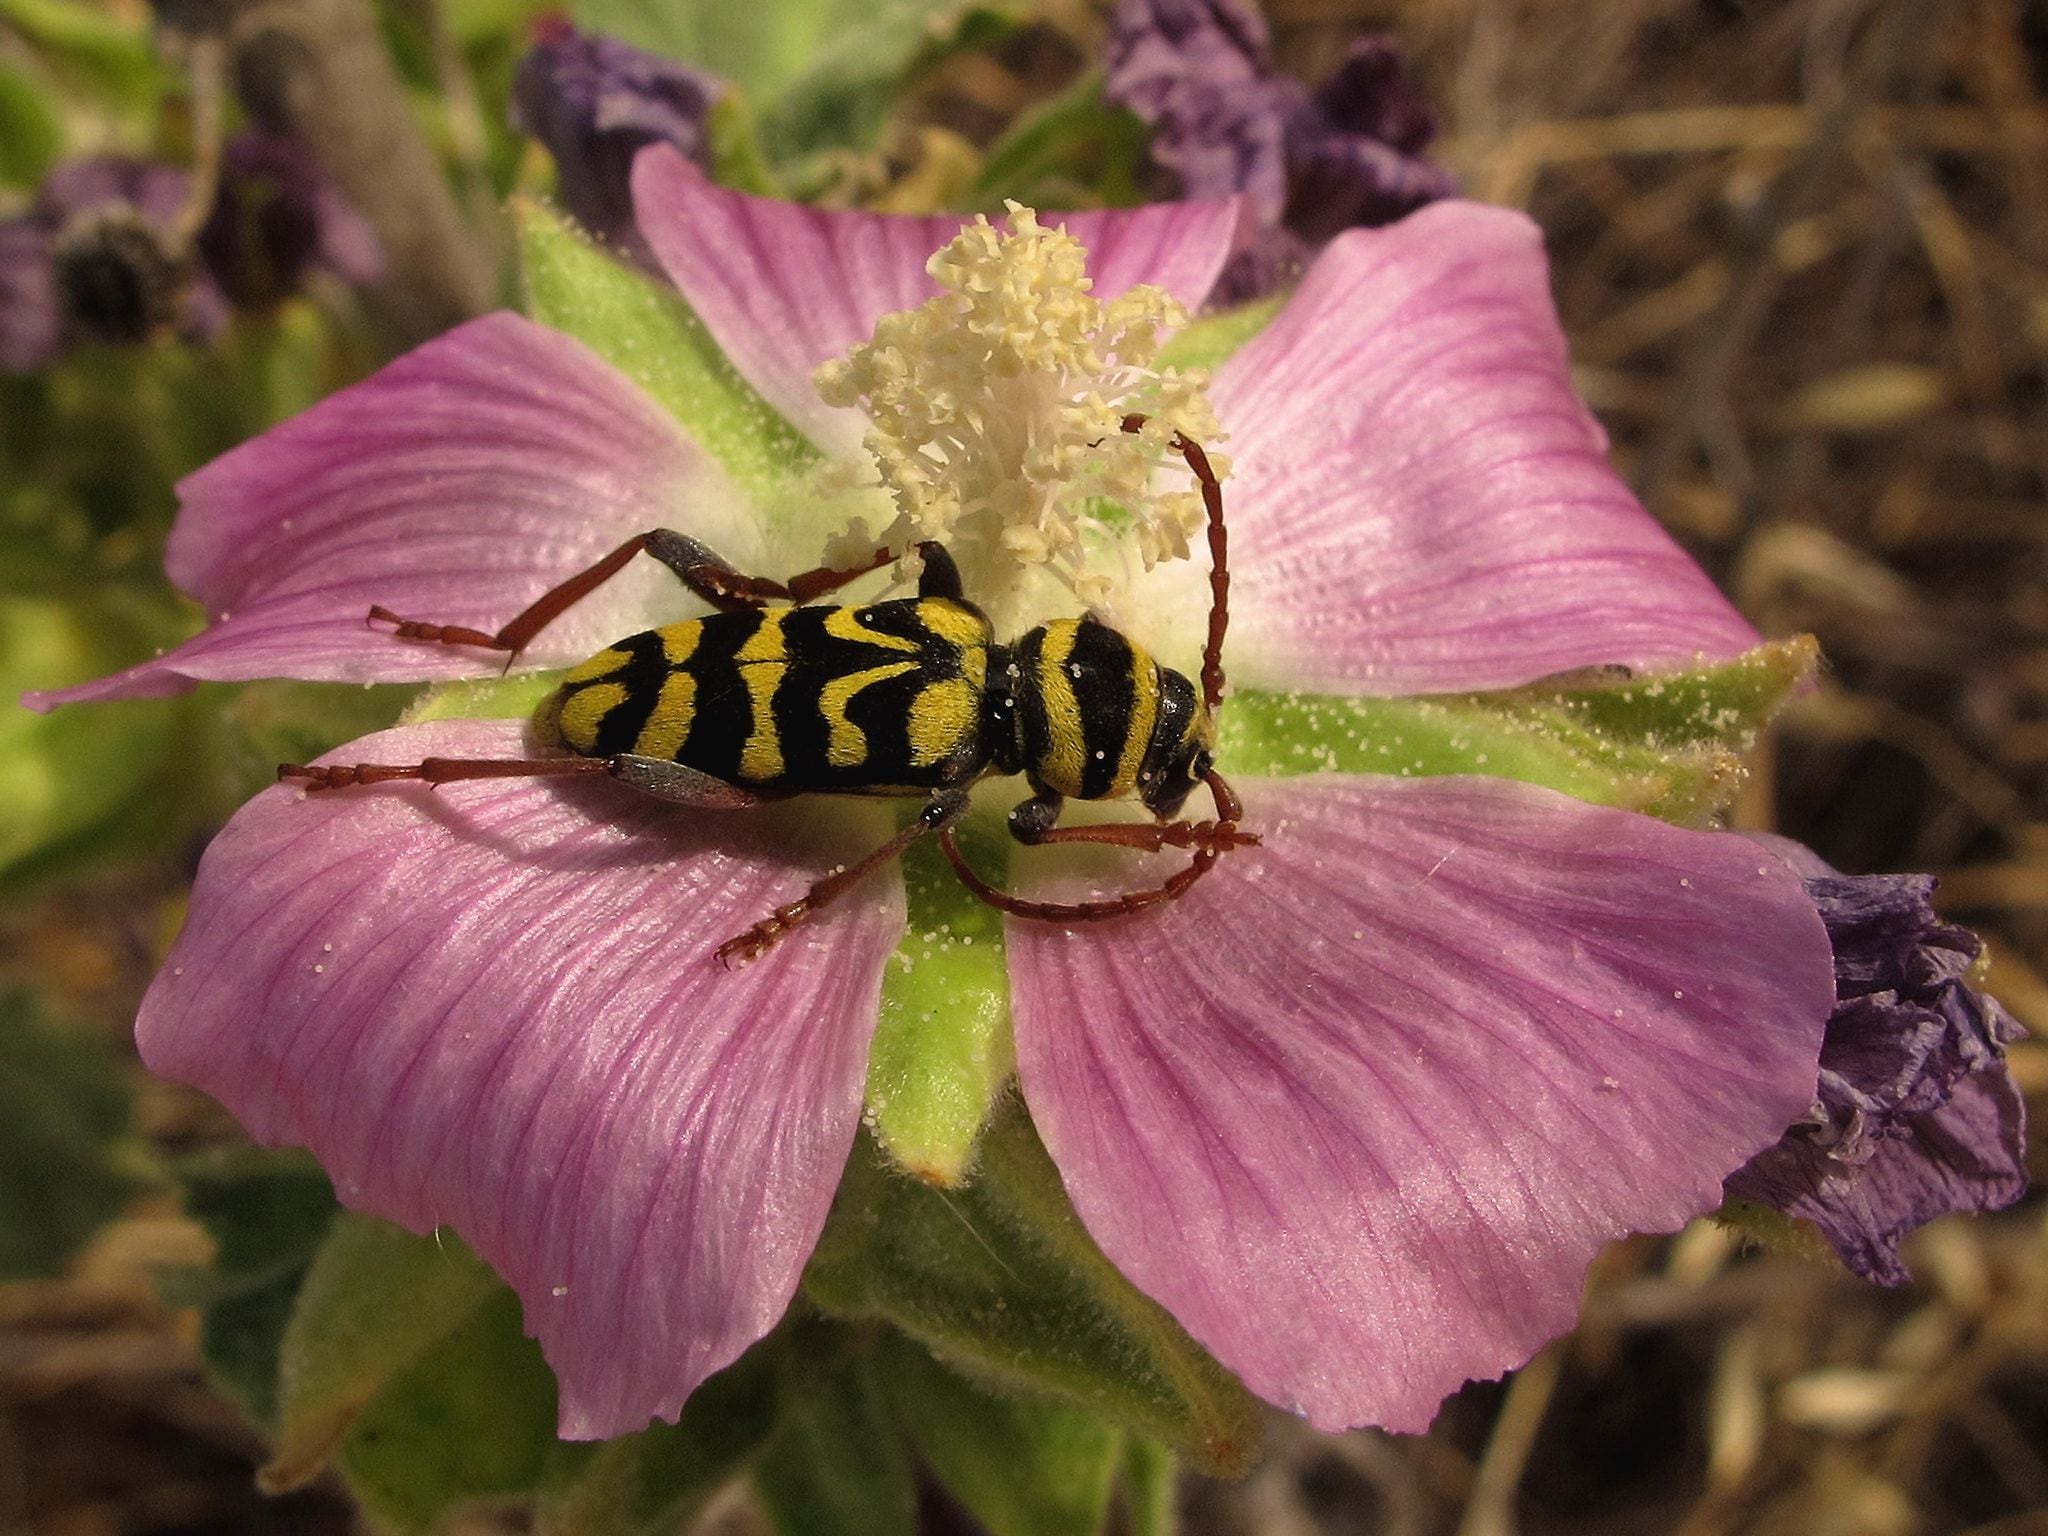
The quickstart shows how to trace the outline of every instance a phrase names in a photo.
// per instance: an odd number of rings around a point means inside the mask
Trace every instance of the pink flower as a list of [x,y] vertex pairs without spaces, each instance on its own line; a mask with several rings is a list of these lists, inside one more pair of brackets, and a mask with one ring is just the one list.
[[[1420,1429],[1459,1382],[1508,1370],[1573,1321],[1583,1270],[1602,1243],[1629,1231],[1668,1231],[1719,1202],[1721,1182],[1809,1107],[1832,986],[1827,935],[1795,875],[1739,838],[1680,828],[1505,779],[1318,775],[1239,784],[1262,847],[1239,851],[1171,907],[1078,930],[1015,921],[1006,935],[1019,1086],[1085,1224],[1110,1258],[1259,1394],[1321,1425]],[[883,876],[737,974],[712,951],[819,873],[887,835],[882,812],[813,800],[733,817],[678,810],[603,784],[505,781],[311,795],[280,786],[245,807],[207,853],[186,927],[137,1025],[148,1063],[219,1096],[261,1140],[311,1146],[348,1202],[419,1230],[450,1223],[508,1278],[561,1381],[564,1434],[609,1436],[663,1415],[776,1321],[792,1295],[856,1133],[882,974],[904,933],[901,882]],[[1278,318],[1219,368],[1210,396],[1231,438],[1232,680],[1241,688],[1387,694],[1504,687],[1589,663],[1661,668],[1746,649],[1755,636],[1611,475],[1598,432],[1570,390],[1537,232],[1517,214],[1445,202],[1387,229],[1339,235]],[[793,572],[818,558],[646,394],[579,343],[508,314],[456,330],[191,477],[168,559],[218,622],[169,656],[44,701],[170,692],[197,678],[435,679],[492,671],[485,657],[396,643],[363,627],[368,605],[488,629],[632,533],[672,523],[752,571]],[[656,147],[634,172],[643,233],[741,376],[822,450],[848,452],[861,420],[816,398],[810,372],[931,291],[923,262],[958,222],[826,212],[722,192]],[[1072,216],[1104,297],[1149,280],[1197,307],[1233,247],[1235,205],[1187,204]],[[663,570],[615,581],[545,634],[525,662],[556,666],[688,606]],[[336,761],[517,754],[516,722],[409,725],[343,748]],[[1178,598],[1133,620],[1170,661],[1188,661]],[[1089,884],[1057,862],[1026,891],[1065,894]]]

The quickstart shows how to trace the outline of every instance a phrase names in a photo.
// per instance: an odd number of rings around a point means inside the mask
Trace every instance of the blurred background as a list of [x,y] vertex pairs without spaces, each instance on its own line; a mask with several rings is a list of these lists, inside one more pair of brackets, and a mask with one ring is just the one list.
[[[1431,154],[1473,197],[1528,209],[1546,231],[1581,388],[1612,433],[1622,473],[1767,636],[1815,633],[1828,659],[1818,687],[1789,705],[1737,802],[1738,823],[1797,836],[1846,872],[1933,871],[1943,913],[1986,938],[1990,989],[2037,1036],[2010,1057],[2040,1121],[2048,1099],[2048,57],[2048,7],[2016,0],[1267,0],[1278,67],[1316,83],[1364,32],[1397,38],[1441,127]],[[160,1177],[164,1159],[233,1140],[218,1109],[135,1068],[127,1030],[205,835],[270,769],[393,718],[384,693],[269,686],[31,717],[12,693],[94,675],[177,639],[192,623],[159,567],[174,477],[509,290],[503,196],[550,185],[548,162],[507,117],[516,63],[551,20],[518,0],[308,0],[300,12],[328,44],[379,51],[423,162],[387,178],[412,208],[360,207],[383,237],[379,263],[358,264],[330,224],[283,245],[250,213],[214,270],[232,317],[156,316],[186,340],[130,348],[99,335],[0,375],[0,853],[0,1533],[346,1532],[359,1520],[335,1483],[267,1500],[253,1486],[264,1447],[243,1405],[207,1383],[197,1291],[160,1278],[219,1271],[221,1240]],[[1466,1388],[1427,1437],[1316,1436],[1275,1418],[1269,1459],[1242,1484],[1184,1482],[1184,1529],[1196,1533],[1743,1532],[1857,1536],[2048,1532],[2048,1205],[2038,1195],[1995,1217],[1937,1223],[1907,1244],[1915,1284],[1883,1291],[1813,1258],[1751,1252],[1719,1226],[1617,1246],[1594,1271],[1582,1328],[1504,1383]],[[781,184],[807,197],[878,207],[970,206],[992,180],[1125,199],[1148,188],[1142,125],[1098,112],[1085,154],[1036,127],[1093,99],[1108,8],[1075,0],[979,7],[936,32],[927,14],[827,5],[765,42],[734,6],[577,6],[577,20],[751,80]],[[221,6],[0,0],[0,218],[29,216],[53,166],[112,151],[186,164],[216,130],[204,81],[234,64],[211,42]],[[304,132],[345,132],[331,100],[355,75],[273,60],[280,112]],[[505,1499],[448,1517],[452,1530],[528,1529],[526,1507]],[[759,1529],[745,1504],[722,1501],[705,1518],[720,1529]],[[962,1511],[934,1502],[928,1529],[975,1530]]]

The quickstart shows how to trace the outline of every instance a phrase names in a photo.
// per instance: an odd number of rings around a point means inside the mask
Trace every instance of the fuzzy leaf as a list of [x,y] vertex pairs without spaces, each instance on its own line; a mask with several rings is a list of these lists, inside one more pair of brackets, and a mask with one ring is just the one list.
[[790,1352],[788,1323],[723,1371],[707,1379],[688,1399],[676,1424],[656,1423],[644,1431],[596,1444],[558,1443],[538,1521],[539,1536],[664,1536],[687,1529],[712,1496],[748,1466],[777,1426],[778,1374]]
[[824,1363],[821,1374],[801,1392],[791,1394],[782,1423],[765,1448],[755,1472],[755,1488],[778,1536],[912,1536],[917,1528],[917,1495],[910,1460],[864,1351],[847,1350]]
[[304,1277],[339,1211],[327,1178],[310,1156],[296,1151],[274,1153],[238,1146],[188,1159],[174,1168],[187,1211],[204,1227],[216,1246],[211,1269],[165,1276],[164,1289],[172,1301],[201,1308],[200,1349],[213,1378],[263,1426],[275,1422],[282,1340]]
[[536,1345],[522,1330],[518,1300],[508,1289],[494,1284],[470,1319],[423,1353],[358,1415],[340,1446],[338,1460],[349,1487],[380,1527],[410,1536],[434,1528],[449,1511],[468,1499],[525,1494],[536,1486],[555,1443],[556,1385]]
[[[902,860],[909,906],[906,936],[884,973],[880,1019],[871,1049],[866,1101],[869,1125],[882,1148],[899,1167],[932,1185],[952,1188],[966,1177],[977,1138],[1014,1061],[1001,914],[967,894],[935,847],[926,843]],[[980,868],[997,873],[1003,866],[1002,838],[976,817],[963,833],[964,846]]]
[[1817,655],[1810,638],[1764,645],[1721,665],[1638,678],[1551,680],[1507,693],[1383,698],[1237,692],[1223,709],[1221,759],[1234,773],[1249,776],[1339,771],[1418,776],[1477,773],[1528,780],[1589,801],[1642,811],[1682,824],[1701,824],[1725,806],[1740,781],[1739,755],[1790,694],[1810,675]]
[[0,996],[0,1280],[54,1275],[94,1230],[113,1216],[137,1184],[116,1157],[116,1143],[128,1130],[131,1094],[114,1056],[98,1041],[82,1033],[57,1029],[37,1020],[25,995]]
[[1120,1276],[1084,1232],[1025,1114],[1013,1103],[984,1132],[976,1176],[955,1194],[931,1189],[895,1172],[865,1139],[858,1146],[804,1285],[815,1302],[841,1316],[887,1319],[950,1363],[998,1385],[1056,1396],[1177,1446],[1202,1470],[1221,1475],[1241,1473],[1256,1458],[1260,1429],[1258,1406],[1170,1317]]
[[745,490],[763,493],[817,458],[817,452],[733,370],[681,295],[605,254],[556,212],[533,201],[515,201],[528,315],[585,343],[667,407]]
[[898,1339],[882,1354],[882,1369],[891,1399],[920,1455],[945,1487],[992,1536],[1091,1536],[1103,1526],[1124,1435],[1081,1409],[1036,1396],[991,1394],[942,1365],[920,1346]]
[[318,1474],[337,1444],[371,1405],[437,1344],[471,1320],[500,1286],[492,1272],[453,1236],[416,1237],[376,1218],[347,1214],[336,1223],[307,1274],[282,1342],[278,1426],[272,1458],[259,1475],[263,1486],[274,1493],[300,1487]]

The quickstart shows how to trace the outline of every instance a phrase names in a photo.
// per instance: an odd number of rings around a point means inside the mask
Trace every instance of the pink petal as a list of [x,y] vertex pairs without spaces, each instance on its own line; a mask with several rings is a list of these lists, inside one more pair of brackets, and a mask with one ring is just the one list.
[[1738,653],[1758,637],[1630,494],[1605,461],[1604,440],[1572,389],[1538,229],[1519,213],[1446,201],[1387,228],[1346,232],[1322,254],[1282,314],[1220,369],[1211,393],[1236,470],[1226,485],[1233,563],[1231,673],[1244,684],[1380,695],[1501,688],[1574,667],[1617,662],[1656,668]]
[[[825,209],[747,196],[714,186],[670,145],[653,145],[635,159],[633,181],[637,221],[662,264],[735,367],[766,400],[828,452],[841,456],[858,450],[865,418],[856,410],[827,407],[810,383],[816,367],[870,338],[881,315],[918,306],[938,291],[924,264],[969,221],[957,215],[910,217]],[[1046,215],[1046,224],[1063,224],[1088,247],[1095,297],[1107,300],[1142,282],[1163,287],[1192,311],[1206,298],[1231,250],[1239,204],[1233,200]]]
[[1827,936],[1795,876],[1736,836],[1689,831],[1503,779],[1326,776],[1250,784],[1244,797],[1264,847],[1237,852],[1173,906],[1098,928],[1012,922],[1008,928],[1021,1088],[1083,1221],[1112,1261],[1257,1392],[1328,1430],[1366,1424],[1417,1432],[1460,1382],[1506,1371],[1574,1322],[1583,1271],[1603,1242],[1630,1231],[1669,1231],[1721,1201],[1721,1180],[1807,1108],[1833,989]]
[[[572,1439],[611,1436],[675,1414],[692,1388],[776,1323],[815,1242],[854,1136],[883,963],[904,927],[900,884],[878,878],[745,970],[726,972],[711,951],[887,831],[841,810],[711,814],[663,805],[611,784],[505,781],[307,793],[293,786],[267,790],[230,821],[203,860],[185,929],[143,1003],[137,1038],[150,1067],[213,1093],[262,1141],[311,1147],[347,1203],[422,1232],[447,1223],[511,1282],[561,1383],[561,1432]],[[340,750],[335,760],[408,761],[426,755],[519,756],[517,723],[453,721],[380,733]]]
[[[503,659],[481,650],[400,642],[364,622],[372,603],[412,618],[494,631],[536,597],[636,533],[667,524],[699,536],[739,561],[752,558],[758,539],[723,476],[656,403],[581,343],[507,312],[464,324],[186,478],[166,558],[172,581],[204,605],[213,625],[177,650],[107,679],[29,697],[30,706],[180,692],[194,681],[289,677],[312,680],[411,681],[493,674]],[[559,665],[590,654],[660,612],[677,617],[688,603],[674,577],[647,562],[618,578],[552,625],[521,659],[524,666]]]

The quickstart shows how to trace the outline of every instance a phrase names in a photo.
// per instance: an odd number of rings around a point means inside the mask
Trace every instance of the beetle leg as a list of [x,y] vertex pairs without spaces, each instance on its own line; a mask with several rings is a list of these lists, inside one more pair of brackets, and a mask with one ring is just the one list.
[[604,773],[639,791],[672,802],[719,810],[743,810],[759,805],[766,797],[673,762],[628,754],[609,758],[568,755],[533,759],[479,759],[429,758],[413,764],[334,764],[319,766],[284,764],[277,769],[280,782],[302,781],[310,792],[399,781],[423,782],[431,786],[476,779],[586,776]]
[[303,781],[309,792],[396,781],[417,781],[435,785],[463,780],[494,778],[577,776],[611,771],[605,759],[564,756],[535,759],[476,759],[430,758],[411,764],[377,764],[373,763],[317,765],[281,764],[276,772],[279,782]]
[[717,957],[729,969],[754,961],[800,923],[862,880],[877,867],[899,857],[915,842],[934,831],[949,839],[952,825],[964,815],[970,802],[966,789],[944,790],[932,796],[912,822],[871,853],[814,883],[801,898],[779,907],[747,931],[719,946]]
[[1051,825],[1059,810],[1059,798],[1047,791],[1019,805],[1009,818],[1012,835],[1027,846],[1061,842],[1089,842],[1157,851],[1168,846],[1194,850],[1189,864],[1158,886],[1080,903],[1046,903],[1015,897],[988,884],[967,864],[949,826],[940,829],[941,847],[958,876],[978,898],[1010,915],[1064,923],[1099,921],[1131,913],[1178,898],[1212,867],[1225,851],[1259,843],[1258,835],[1240,830],[1241,803],[1220,775],[1212,771],[1205,776],[1219,814],[1212,822],[1122,823],[1066,828]]
[[869,564],[843,569],[821,567],[801,573],[785,582],[745,575],[696,539],[665,529],[655,529],[628,540],[591,566],[550,589],[494,634],[466,627],[406,619],[379,604],[369,609],[368,620],[392,625],[397,638],[433,643],[467,645],[508,653],[507,667],[549,623],[623,569],[636,555],[644,551],[668,566],[692,591],[723,612],[757,609],[770,600],[809,601],[889,563],[895,557],[887,550],[878,551]]

